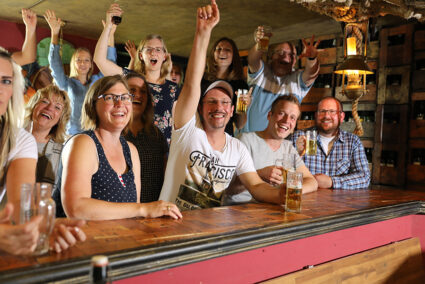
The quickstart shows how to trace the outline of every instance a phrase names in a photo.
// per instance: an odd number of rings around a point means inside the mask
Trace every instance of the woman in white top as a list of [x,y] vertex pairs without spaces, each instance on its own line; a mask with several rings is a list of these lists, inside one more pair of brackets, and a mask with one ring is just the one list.
[[[20,187],[22,183],[34,183],[37,158],[36,142],[33,136],[18,126],[23,122],[24,107],[23,102],[24,80],[19,66],[11,60],[11,56],[6,50],[0,47],[0,189],[1,209],[5,208],[0,214],[0,249],[13,254],[29,254],[35,249],[39,233],[38,226],[42,217],[33,218],[29,223],[14,226],[18,219],[20,200]],[[52,248],[59,252],[76,243],[77,240],[85,241],[85,234],[78,228],[85,222],[66,220],[57,222],[51,241]],[[5,206],[6,201],[10,202]]]

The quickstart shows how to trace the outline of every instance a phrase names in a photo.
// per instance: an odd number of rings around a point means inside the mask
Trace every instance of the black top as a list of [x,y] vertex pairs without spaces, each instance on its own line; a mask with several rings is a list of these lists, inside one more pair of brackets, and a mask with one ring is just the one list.
[[[86,131],[81,133],[91,137],[95,143],[97,151],[99,163],[98,171],[91,177],[91,198],[111,202],[123,202],[128,203],[133,202],[137,202],[137,192],[134,180],[133,166],[132,162],[130,149],[124,137],[120,137],[120,141],[127,166],[127,171],[120,176],[116,173],[109,163],[104,152],[103,147],[93,131]],[[60,178],[57,187],[53,195],[53,199],[55,200],[57,209],[56,216],[59,217],[64,217],[66,216],[61,203],[60,191],[61,185],[62,165],[59,172]]]

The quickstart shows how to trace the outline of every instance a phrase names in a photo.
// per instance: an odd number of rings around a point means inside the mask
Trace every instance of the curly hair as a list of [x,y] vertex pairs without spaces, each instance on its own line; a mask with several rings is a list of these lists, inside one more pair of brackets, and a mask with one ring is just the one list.
[[25,123],[25,127],[29,126],[33,119],[33,114],[35,107],[39,104],[42,99],[47,98],[51,100],[54,95],[55,95],[61,98],[63,105],[62,113],[57,124],[51,128],[49,133],[49,137],[58,143],[64,143],[67,137],[66,132],[66,126],[70,119],[71,113],[71,107],[70,100],[68,96],[66,91],[60,90],[58,86],[53,84],[38,90],[34,96],[30,100],[27,104],[26,108]]
[[232,47],[232,62],[229,67],[228,78],[220,78],[228,81],[233,80],[245,80],[243,73],[243,68],[239,54],[238,49],[235,43],[232,39],[226,37],[222,37],[215,42],[211,48],[208,53],[207,62],[207,68],[205,78],[210,81],[214,81],[218,79],[216,75],[218,71],[217,68],[217,63],[216,65],[214,54],[217,46],[220,42],[225,41],[229,43]]
[[[141,40],[137,49],[137,55],[135,59],[134,71],[140,74],[145,76],[146,74],[146,66],[144,62],[141,58],[141,54],[143,50],[143,49],[149,40],[156,39],[160,40],[163,46],[164,51],[166,55],[168,55],[168,51],[164,41],[162,37],[159,35],[155,34],[151,34],[145,37],[145,39]],[[165,79],[169,74],[171,72],[172,64],[170,56],[167,56],[165,61],[163,62],[161,66],[160,77],[161,80]]]

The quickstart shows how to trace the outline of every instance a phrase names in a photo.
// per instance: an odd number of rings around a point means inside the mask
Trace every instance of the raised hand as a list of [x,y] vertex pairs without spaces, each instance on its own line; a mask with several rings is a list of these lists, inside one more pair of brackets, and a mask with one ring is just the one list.
[[23,21],[24,23],[27,28],[34,30],[36,29],[37,21],[37,17],[36,13],[29,9],[23,9],[21,10]]
[[309,43],[304,39],[302,39],[303,45],[303,52],[304,53],[300,54],[299,58],[305,57],[310,58],[316,58],[318,54],[318,51],[317,46],[319,45],[320,41],[319,39],[315,44],[314,41],[314,34],[311,38]]
[[46,10],[44,17],[48,24],[51,30],[52,34],[58,35],[60,31],[61,26],[64,24],[61,19],[56,17],[55,12],[52,10]]
[[120,4],[114,3],[113,4],[112,3],[107,11],[106,16],[106,24],[108,25],[112,25],[117,26],[113,23],[112,18],[114,16],[120,16],[124,13],[123,12],[122,10],[119,5]]
[[216,26],[220,19],[220,16],[218,7],[215,0],[211,0],[211,5],[208,5],[203,7],[199,7],[197,11],[197,30],[200,31],[210,31]]
[[125,49],[129,55],[132,60],[136,59],[137,55],[137,49],[134,42],[130,40],[128,40],[125,44]]

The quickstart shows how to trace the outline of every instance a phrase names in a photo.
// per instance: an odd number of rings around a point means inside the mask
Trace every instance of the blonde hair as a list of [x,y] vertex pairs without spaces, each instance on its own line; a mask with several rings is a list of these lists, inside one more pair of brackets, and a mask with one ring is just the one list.
[[77,48],[73,54],[70,61],[70,78],[77,77],[79,76],[76,66],[77,55],[81,52],[86,52],[89,54],[90,58],[91,66],[89,71],[87,74],[87,79],[86,77],[87,82],[91,79],[93,71],[93,61],[92,56],[90,52],[87,48],[82,47],[78,48]]
[[[167,55],[168,55],[168,51],[164,41],[162,37],[160,35],[152,34],[147,36],[146,37],[146,38],[142,40],[141,41],[137,49],[137,56],[135,60],[134,71],[135,71],[140,74],[145,76],[146,74],[146,66],[143,60],[140,59],[140,54],[143,50],[144,47],[149,40],[156,39],[160,40],[163,46],[164,51],[166,56]],[[160,80],[164,79],[168,76],[171,71],[172,66],[171,57],[167,56],[164,62],[162,62],[160,74]]]
[[24,91],[25,87],[24,78],[21,72],[21,67],[13,61],[9,52],[0,46],[0,58],[4,59],[12,64],[13,72],[13,89],[12,97],[9,99],[6,112],[0,116],[0,131],[1,135],[0,140],[0,184],[2,184],[4,180],[6,166],[5,166],[10,150],[14,148],[16,143],[16,136],[20,127],[22,128],[24,112]]
[[60,90],[58,86],[52,84],[44,88],[38,90],[34,96],[30,100],[27,104],[26,108],[25,123],[25,127],[29,126],[33,119],[32,117],[33,115],[34,109],[39,102],[44,98],[52,99],[53,95],[56,95],[62,98],[63,106],[62,112],[58,122],[55,126],[52,127],[49,133],[49,137],[58,143],[64,143],[67,137],[66,132],[66,127],[71,115],[71,107],[70,100],[66,91]]
[[[115,75],[113,76],[106,76],[96,81],[89,89],[86,94],[82,109],[81,121],[81,125],[83,130],[95,130],[99,125],[99,118],[96,111],[96,102],[99,96],[103,94],[108,90],[117,84],[122,83],[129,92],[129,88],[127,82],[119,75]],[[130,121],[123,130],[123,134],[127,133],[129,126],[132,122],[132,115]]]

